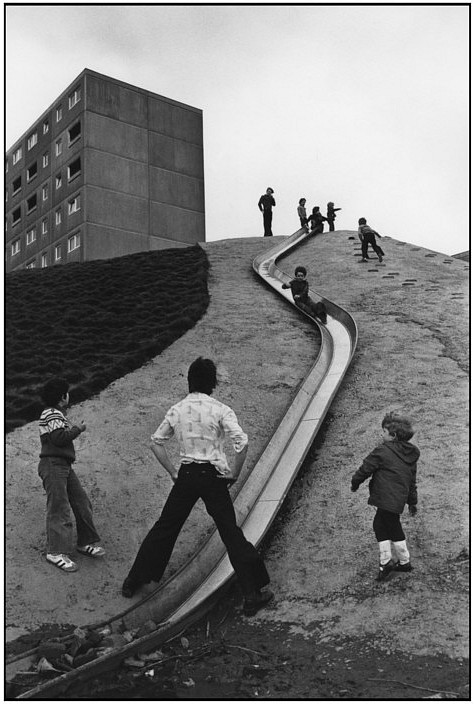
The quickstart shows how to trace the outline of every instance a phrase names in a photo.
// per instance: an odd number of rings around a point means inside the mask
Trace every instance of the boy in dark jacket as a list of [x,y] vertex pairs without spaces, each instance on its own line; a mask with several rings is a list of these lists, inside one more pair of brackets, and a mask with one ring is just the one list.
[[47,497],[47,511],[46,522],[47,544],[46,560],[66,572],[76,572],[77,564],[67,555],[72,551],[73,525],[71,519],[71,509],[75,517],[77,528],[77,551],[94,558],[105,555],[105,550],[96,544],[100,540],[93,521],[91,503],[72,467],[75,458],[74,439],[86,430],[86,425],[82,423],[74,425],[70,423],[65,413],[69,403],[69,384],[64,378],[52,378],[44,386],[42,397],[46,407],[42,412],[39,422],[39,430],[41,443],[40,460],[38,469]]
[[326,308],[323,302],[315,302],[310,298],[308,281],[306,279],[307,272],[306,268],[302,266],[298,266],[295,270],[295,278],[291,280],[288,284],[283,284],[281,288],[286,289],[290,288],[296,305],[311,316],[318,318],[322,323],[327,324],[327,317]]
[[[420,455],[419,449],[409,442],[414,433],[410,419],[395,412],[389,412],[382,421],[383,443],[373,450],[364,460],[361,466],[352,477],[351,488],[354,493],[360,484],[370,477],[368,503],[378,508],[373,523],[374,532],[379,544],[380,562],[377,580],[384,580],[391,571],[408,572],[412,570],[410,557],[400,519],[405,504],[408,504],[410,514],[415,516],[417,509],[417,487],[416,480],[417,462]],[[397,563],[392,562],[391,543],[393,542]]]
[[321,214],[319,206],[314,206],[312,212],[308,218],[308,222],[311,222],[311,229],[314,235],[323,233],[324,227],[324,223],[328,220]]
[[384,253],[381,247],[377,245],[375,237],[381,238],[380,234],[367,225],[367,222],[365,218],[359,218],[358,223],[359,227],[358,230],[358,235],[362,245],[362,258],[361,262],[368,262],[368,245],[370,244],[377,255],[380,263],[383,259]]

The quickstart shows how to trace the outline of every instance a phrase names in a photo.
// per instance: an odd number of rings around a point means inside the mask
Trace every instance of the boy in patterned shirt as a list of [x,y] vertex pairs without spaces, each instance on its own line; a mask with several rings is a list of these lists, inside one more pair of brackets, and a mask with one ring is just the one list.
[[78,570],[77,564],[67,555],[72,551],[73,537],[73,525],[71,519],[71,509],[75,517],[77,529],[77,552],[96,558],[105,554],[104,549],[96,544],[100,539],[95,527],[92,516],[92,507],[89,499],[72,467],[75,457],[74,440],[87,429],[84,423],[71,425],[65,413],[69,403],[69,383],[63,378],[53,378],[47,382],[43,389],[42,398],[46,406],[41,415],[39,422],[39,430],[41,443],[40,460],[38,469],[47,497],[47,509],[46,522],[47,544],[46,560],[66,572],[74,572]]
[[[237,479],[246,458],[248,439],[231,408],[210,396],[218,382],[214,361],[200,357],[191,364],[188,373],[189,395],[170,408],[161,424],[151,438],[151,448],[158,461],[169,474],[174,484],[160,516],[143,541],[132,567],[122,586],[122,596],[130,598],[143,584],[160,580],[170,559],[173,548],[181,529],[197,500],[201,498],[214,521],[227,551],[244,596],[244,614],[253,615],[274,597],[270,590],[261,591],[269,582],[269,577],[264,563],[256,549],[246,538],[238,525],[228,486]],[[163,445],[174,436],[178,442],[181,464],[179,469],[175,468]],[[225,436],[231,440],[235,453],[233,469],[230,469],[223,447]]]

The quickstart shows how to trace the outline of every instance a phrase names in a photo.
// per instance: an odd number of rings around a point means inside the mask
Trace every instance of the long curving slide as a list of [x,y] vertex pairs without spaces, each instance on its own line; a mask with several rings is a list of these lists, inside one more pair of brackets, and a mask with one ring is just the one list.
[[[357,343],[357,327],[352,317],[343,309],[314,291],[309,291],[313,301],[323,301],[328,313],[327,324],[322,324],[308,316],[320,330],[321,344],[318,356],[273,436],[234,499],[234,505],[238,521],[249,541],[259,545],[273,522],[299,470],[351,362]],[[173,637],[205,614],[216,601],[233,576],[233,569],[218,533],[215,529],[187,563],[165,583],[107,623],[117,623],[131,630],[152,619],[158,626],[157,630],[89,663],[24,693],[18,699],[36,699],[54,695],[63,691],[74,682],[91,678],[101,672],[114,668],[126,657],[151,650]],[[282,288],[282,284],[290,282],[290,277],[278,268],[278,260],[313,235],[300,230],[254,259],[253,268],[263,281],[294,306],[290,290]],[[308,315],[295,307],[295,315]]]

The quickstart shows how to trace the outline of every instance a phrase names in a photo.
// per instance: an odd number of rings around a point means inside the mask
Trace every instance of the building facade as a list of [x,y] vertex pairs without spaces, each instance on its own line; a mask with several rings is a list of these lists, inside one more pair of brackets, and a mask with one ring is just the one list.
[[6,271],[109,258],[137,252],[190,245],[205,240],[203,141],[202,111],[92,71],[86,68],[7,153],[5,167]]

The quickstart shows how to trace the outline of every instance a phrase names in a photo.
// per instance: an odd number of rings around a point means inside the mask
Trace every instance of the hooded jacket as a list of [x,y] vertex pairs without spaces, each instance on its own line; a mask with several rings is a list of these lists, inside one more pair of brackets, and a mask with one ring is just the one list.
[[381,509],[398,514],[402,514],[405,504],[412,506],[417,505],[417,486],[416,482],[417,462],[421,452],[417,447],[406,441],[396,440],[385,442],[373,450],[364,460],[361,466],[354,474],[352,478],[352,488],[355,489],[370,476],[369,489],[370,494],[368,503]]

